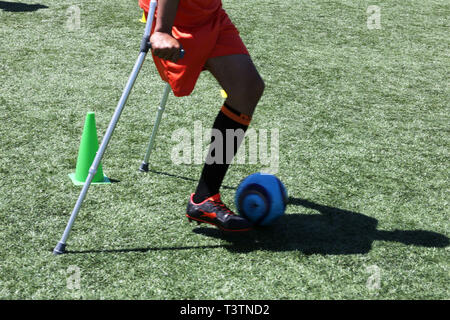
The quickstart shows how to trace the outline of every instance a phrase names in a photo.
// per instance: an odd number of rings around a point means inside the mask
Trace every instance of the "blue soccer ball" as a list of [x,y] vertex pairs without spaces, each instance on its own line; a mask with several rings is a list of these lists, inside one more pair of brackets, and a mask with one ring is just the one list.
[[239,214],[256,225],[266,226],[272,223],[284,214],[286,207],[288,198],[286,189],[282,182],[275,176],[271,174],[261,173],[255,173],[245,178],[238,186],[235,196],[235,204]]

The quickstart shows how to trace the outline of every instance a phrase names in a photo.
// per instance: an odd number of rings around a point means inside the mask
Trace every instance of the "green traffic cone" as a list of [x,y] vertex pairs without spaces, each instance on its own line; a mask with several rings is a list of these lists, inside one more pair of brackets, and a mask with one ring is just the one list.
[[[83,132],[81,139],[75,173],[68,174],[75,185],[83,185],[85,182],[89,173],[89,170],[96,155],[99,146],[98,143],[98,139],[96,129],[95,116],[94,112],[88,112],[86,116]],[[106,176],[104,176],[101,163],[100,163],[97,169],[97,171],[92,181],[92,184],[106,184],[111,182]]]

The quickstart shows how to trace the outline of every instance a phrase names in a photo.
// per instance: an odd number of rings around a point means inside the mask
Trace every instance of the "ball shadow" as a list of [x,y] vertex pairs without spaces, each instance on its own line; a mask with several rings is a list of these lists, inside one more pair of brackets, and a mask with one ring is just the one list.
[[442,248],[449,246],[449,238],[445,235],[430,231],[422,230],[397,230],[391,231],[377,230],[378,220],[355,212],[318,204],[307,200],[290,197],[289,204],[317,210],[320,214],[286,214],[273,225],[269,227],[260,227],[247,234],[228,234],[213,228],[202,227],[194,229],[195,233],[224,240],[231,244],[224,247],[233,252],[247,252],[255,250],[286,251],[298,250],[305,254],[339,255],[364,254],[371,250],[373,242],[377,240],[397,242],[407,245]]

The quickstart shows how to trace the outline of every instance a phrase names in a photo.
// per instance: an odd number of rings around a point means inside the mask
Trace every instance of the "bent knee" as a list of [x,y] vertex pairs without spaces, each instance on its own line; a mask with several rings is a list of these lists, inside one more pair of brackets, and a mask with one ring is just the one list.
[[246,101],[251,104],[255,104],[259,101],[263,94],[265,88],[265,84],[262,78],[257,74],[250,77],[244,77],[237,82],[232,90],[231,89],[230,95],[234,98],[244,101]]
[[254,86],[255,93],[257,94],[260,99],[265,89],[265,83],[263,79],[258,74],[258,79],[255,81]]

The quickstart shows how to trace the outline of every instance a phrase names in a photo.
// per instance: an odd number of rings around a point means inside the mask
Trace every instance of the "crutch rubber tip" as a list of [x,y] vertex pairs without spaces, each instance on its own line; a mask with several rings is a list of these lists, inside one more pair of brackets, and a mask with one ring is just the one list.
[[139,168],[140,171],[143,172],[148,172],[149,170],[149,165],[148,163],[142,162]]
[[54,255],[59,255],[65,253],[66,244],[59,242],[58,243],[54,249],[53,252]]

